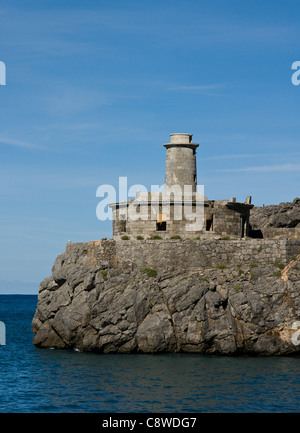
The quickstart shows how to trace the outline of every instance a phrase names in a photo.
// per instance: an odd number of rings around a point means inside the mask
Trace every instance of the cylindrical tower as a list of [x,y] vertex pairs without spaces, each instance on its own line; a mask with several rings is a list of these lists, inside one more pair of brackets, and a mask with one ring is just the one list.
[[196,193],[197,183],[196,160],[196,149],[199,145],[195,143],[192,143],[192,134],[182,133],[177,133],[173,134],[170,134],[170,143],[163,144],[166,149],[166,163],[165,184],[170,187],[174,185],[178,185],[183,189],[184,185],[192,185],[192,191]]

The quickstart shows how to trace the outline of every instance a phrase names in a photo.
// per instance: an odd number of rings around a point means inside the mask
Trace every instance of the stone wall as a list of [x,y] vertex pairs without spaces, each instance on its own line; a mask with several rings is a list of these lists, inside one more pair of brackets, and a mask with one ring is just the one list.
[[125,240],[117,241],[113,240],[93,241],[86,243],[67,244],[67,251],[80,254],[86,250],[88,266],[93,266],[104,259],[110,266],[117,267],[139,268],[146,267],[157,269],[163,269],[167,268],[171,271],[176,271],[181,269],[190,270],[196,270],[225,265],[248,264],[267,265],[276,262],[286,264],[300,251],[300,241],[284,240],[249,239],[245,240],[134,240]]
[[[114,239],[118,240],[125,235],[135,239],[138,236],[142,236],[146,239],[152,236],[158,235],[167,240],[174,236],[179,236],[185,239],[195,239],[200,237],[201,240],[206,239],[209,235],[209,239],[227,236],[240,239],[248,235],[249,223],[249,216],[251,205],[243,203],[229,202],[225,200],[210,201],[206,200],[203,207],[199,201],[197,207],[195,201],[191,207],[186,209],[184,205],[180,202],[169,202],[162,200],[166,206],[151,202],[151,196],[149,192],[146,200],[136,207],[140,210],[140,215],[133,213],[132,217],[125,218],[122,214],[124,211],[124,203],[120,208],[116,207],[113,208],[113,234]],[[163,231],[157,228],[157,215],[164,215],[165,227]],[[210,227],[207,224],[207,220],[211,221]]]
[[296,226],[298,227],[286,228],[287,227],[281,228],[275,228],[269,227],[264,229],[263,232],[263,237],[266,239],[281,239],[283,238],[293,240],[300,240],[300,226]]

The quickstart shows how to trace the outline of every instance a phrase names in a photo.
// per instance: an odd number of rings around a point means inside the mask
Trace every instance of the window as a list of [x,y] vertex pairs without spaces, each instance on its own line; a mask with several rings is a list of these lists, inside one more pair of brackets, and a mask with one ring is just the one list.
[[212,216],[206,219],[206,225],[205,230],[208,231],[213,231],[213,216]]
[[156,230],[159,231],[166,231],[166,221],[162,222],[157,222],[156,225]]
[[166,214],[159,214],[158,212],[157,217],[156,230],[159,231],[166,231],[166,221],[167,219]]

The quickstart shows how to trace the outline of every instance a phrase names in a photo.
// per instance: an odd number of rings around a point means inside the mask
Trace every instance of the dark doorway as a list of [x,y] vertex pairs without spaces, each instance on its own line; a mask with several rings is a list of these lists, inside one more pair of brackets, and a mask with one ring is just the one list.
[[244,238],[246,234],[246,218],[243,216],[241,216],[241,238]]
[[206,228],[205,226],[206,231],[213,231],[213,217],[212,217],[208,219],[206,219]]
[[121,223],[121,230],[122,232],[126,232],[126,220],[122,220]]

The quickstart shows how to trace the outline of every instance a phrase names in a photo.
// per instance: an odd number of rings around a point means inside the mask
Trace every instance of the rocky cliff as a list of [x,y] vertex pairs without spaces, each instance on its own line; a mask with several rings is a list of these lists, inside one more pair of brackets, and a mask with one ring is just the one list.
[[279,238],[280,236],[284,238],[286,233],[291,238],[299,238],[300,234],[300,198],[296,198],[291,202],[283,202],[277,205],[271,205],[260,207],[255,207],[251,210],[250,219],[250,228],[251,226],[250,235],[254,234],[255,237],[275,238],[277,233]]
[[[293,257],[288,266],[280,263],[260,264],[255,263],[220,265],[191,270],[179,266],[174,270],[162,265],[160,269],[143,268],[132,263],[120,267],[103,252],[92,260],[85,243],[77,248],[71,248],[57,257],[50,276],[40,284],[37,309],[32,322],[34,335],[33,343],[38,347],[68,349],[109,353],[197,352],[203,354],[231,354],[286,355],[299,353],[298,328],[300,324],[300,255]],[[113,241],[106,241],[108,246],[105,251],[114,247]]]

